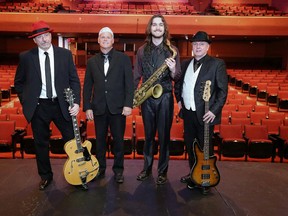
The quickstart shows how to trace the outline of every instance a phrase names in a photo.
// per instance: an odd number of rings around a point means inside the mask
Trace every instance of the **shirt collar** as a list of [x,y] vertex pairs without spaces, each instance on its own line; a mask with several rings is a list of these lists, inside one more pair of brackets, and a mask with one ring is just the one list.
[[45,55],[44,54],[44,52],[46,52],[50,55],[48,56],[52,56],[53,54],[53,46],[51,45],[49,49],[46,51],[44,51],[44,50],[38,47],[38,50],[39,54]]
[[108,58],[111,59],[113,52],[114,48],[112,48],[109,52],[105,54],[101,52],[101,54],[102,58],[106,57],[103,55],[108,55]]
[[201,64],[205,61],[207,54],[205,56],[198,60],[195,59],[197,58],[194,58],[194,63],[199,62]]
[[163,47],[163,42],[161,43],[157,46],[153,43],[151,43],[151,48],[152,50],[157,49],[161,50]]

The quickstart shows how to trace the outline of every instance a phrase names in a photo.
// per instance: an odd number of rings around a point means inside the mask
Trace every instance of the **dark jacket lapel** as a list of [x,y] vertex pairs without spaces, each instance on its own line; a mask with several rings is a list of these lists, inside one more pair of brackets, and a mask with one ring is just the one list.
[[41,81],[41,72],[39,58],[38,51],[38,47],[35,48],[31,50],[32,56],[32,60],[36,70],[35,70],[37,75],[38,75]]
[[100,53],[99,53],[97,54],[96,54],[94,59],[95,61],[95,65],[97,69],[95,72],[97,73],[98,70],[101,76],[105,76],[104,71],[104,66],[102,57]]

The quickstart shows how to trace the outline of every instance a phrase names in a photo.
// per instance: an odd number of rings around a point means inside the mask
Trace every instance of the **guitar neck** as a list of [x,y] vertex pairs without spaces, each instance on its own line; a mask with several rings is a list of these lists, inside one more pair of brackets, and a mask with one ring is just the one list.
[[76,116],[72,116],[73,127],[75,139],[76,139],[77,148],[80,152],[82,150],[81,139],[79,128]]
[[[209,135],[209,123],[206,123],[205,121],[204,126],[204,148],[203,146],[204,159],[207,160],[209,159],[209,141],[210,143]],[[205,101],[205,112],[206,114],[209,110],[209,101]]]
[[[77,152],[83,152],[83,148],[82,147],[80,133],[78,123],[76,116],[72,116],[72,120],[74,135],[76,140],[77,148]],[[69,104],[69,105],[72,109],[74,105],[74,99],[73,90],[69,88],[65,88],[67,89],[64,89],[64,93],[66,98],[66,100]]]

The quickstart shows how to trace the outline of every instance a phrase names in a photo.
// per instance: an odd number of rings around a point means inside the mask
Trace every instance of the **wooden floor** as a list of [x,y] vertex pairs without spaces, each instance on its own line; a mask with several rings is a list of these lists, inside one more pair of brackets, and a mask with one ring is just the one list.
[[124,216],[128,215],[175,216],[211,216],[247,216],[258,216],[287,215],[288,209],[287,201],[288,187],[288,163],[218,161],[217,166],[221,174],[221,180],[218,186],[212,189],[209,195],[203,196],[199,189],[189,190],[184,184],[179,181],[180,177],[188,172],[188,164],[186,160],[170,160],[168,175],[169,180],[167,184],[160,186],[156,186],[157,168],[158,160],[155,161],[153,169],[153,177],[143,182],[136,181],[136,177],[143,165],[143,160],[125,160],[125,182],[120,185],[115,183],[111,169],[113,161],[109,158],[105,179],[89,182],[89,191],[82,191],[66,183],[62,173],[62,169],[66,159],[51,159],[54,173],[54,180],[45,191],[38,191],[39,177],[37,173],[35,159],[0,159],[0,168],[1,172],[0,179],[1,188],[0,193],[0,215],[4,216],[21,215],[39,216],[66,215],[72,216],[89,215],[99,215]]

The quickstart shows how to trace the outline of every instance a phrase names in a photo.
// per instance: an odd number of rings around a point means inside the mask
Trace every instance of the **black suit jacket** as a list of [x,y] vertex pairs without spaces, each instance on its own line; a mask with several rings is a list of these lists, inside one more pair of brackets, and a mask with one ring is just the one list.
[[117,51],[113,49],[111,52],[111,58],[109,61],[109,67],[106,77],[104,74],[104,66],[103,57],[101,53],[99,53],[89,59],[87,63],[85,78],[84,82],[83,97],[83,110],[85,111],[89,109],[93,110],[94,115],[101,115],[105,113],[106,105],[108,106],[109,111],[113,114],[121,114],[124,106],[132,108],[133,104],[134,91],[133,90],[133,76],[131,62],[130,58],[125,54],[121,52]]
[[[41,73],[39,60],[38,53],[38,47],[37,47],[25,52],[20,54],[20,61],[16,71],[14,83],[16,92],[23,107],[23,112],[28,122],[30,122],[33,116],[35,110],[37,106],[42,86]],[[81,88],[79,79],[76,68],[74,64],[71,52],[69,50],[62,48],[53,46],[54,52],[55,87],[59,103],[63,114],[66,120],[71,119],[68,109],[69,104],[65,101],[64,94],[64,89],[69,87],[73,90],[75,98],[74,102],[80,105],[80,96]]]
[[[215,58],[207,55],[204,60],[197,79],[194,90],[194,96],[195,100],[197,117],[200,124],[203,125],[203,116],[205,113],[205,103],[203,99],[203,87],[208,79],[211,81],[210,91],[209,106],[209,110],[216,115],[214,120],[211,125],[219,124],[221,121],[221,112],[224,105],[226,101],[228,90],[228,79],[227,75],[226,66],[222,59]],[[181,65],[182,75],[180,79],[175,85],[175,94],[177,102],[182,101],[182,107],[184,106],[184,102],[182,98],[182,93],[183,83],[187,68],[192,60],[192,58],[188,60],[184,60]]]

